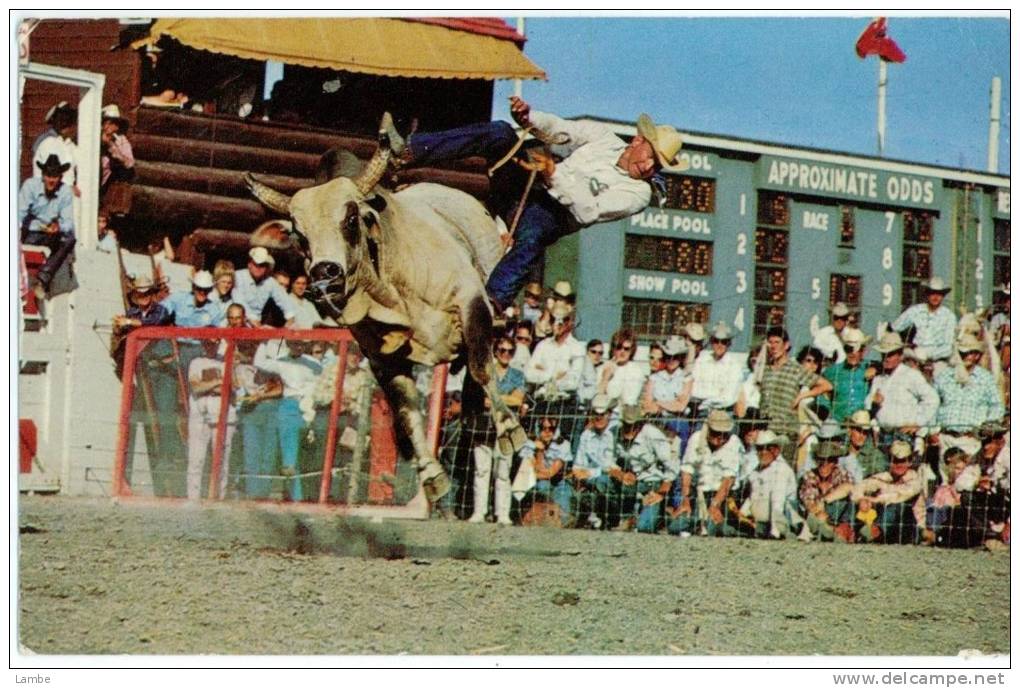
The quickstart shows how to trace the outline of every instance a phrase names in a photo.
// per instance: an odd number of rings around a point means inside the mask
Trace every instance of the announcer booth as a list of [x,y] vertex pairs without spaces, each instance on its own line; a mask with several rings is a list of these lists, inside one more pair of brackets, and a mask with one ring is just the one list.
[[[619,327],[629,327],[646,343],[676,333],[688,322],[725,322],[734,330],[734,350],[747,350],[758,343],[770,325],[785,325],[797,347],[808,343],[812,317],[827,325],[832,304],[846,302],[855,325],[872,335],[880,323],[893,321],[905,308],[924,299],[922,283],[935,275],[949,280],[954,287],[946,302],[957,313],[991,306],[995,287],[1009,281],[1009,178],[1004,176],[685,132],[682,154],[685,170],[665,173],[665,192],[656,194],[650,207],[634,216],[583,230],[552,247],[547,258],[545,282],[568,278],[578,285],[579,338],[606,337]],[[633,127],[609,123],[624,138],[634,133]]]

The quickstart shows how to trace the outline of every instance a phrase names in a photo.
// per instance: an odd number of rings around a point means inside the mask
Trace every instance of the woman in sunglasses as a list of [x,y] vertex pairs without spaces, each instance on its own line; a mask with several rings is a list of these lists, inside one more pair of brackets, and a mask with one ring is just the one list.
[[633,360],[636,348],[636,338],[631,330],[626,328],[617,331],[611,339],[612,358],[604,365],[598,392],[607,394],[609,398],[623,405],[638,405],[647,375],[643,367]]
[[578,400],[583,405],[587,405],[596,394],[601,373],[605,364],[604,355],[606,346],[600,339],[592,339],[587,342],[586,349],[586,356],[583,364],[580,382],[578,388]]

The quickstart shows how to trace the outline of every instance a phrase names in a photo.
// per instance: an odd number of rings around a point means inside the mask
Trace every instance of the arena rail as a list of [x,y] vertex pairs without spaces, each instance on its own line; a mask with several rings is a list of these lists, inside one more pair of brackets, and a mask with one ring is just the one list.
[[[145,499],[132,488],[127,475],[131,461],[133,425],[140,422],[135,413],[136,395],[148,395],[148,422],[158,424],[152,408],[152,387],[146,389],[137,374],[146,349],[157,342],[169,342],[173,354],[172,378],[161,380],[176,387],[176,402],[179,406],[175,420],[178,425],[193,399],[189,391],[187,365],[181,350],[182,339],[189,343],[212,341],[221,343],[219,351],[223,366],[218,398],[218,415],[213,436],[211,458],[208,477],[207,499],[219,501],[226,498],[221,489],[228,445],[228,418],[232,413],[238,344],[244,342],[324,342],[336,348],[336,374],[328,411],[319,485],[313,500],[287,502],[287,508],[319,508],[340,509],[350,515],[374,518],[427,518],[429,506],[415,474],[415,495],[405,503],[351,503],[336,498],[333,481],[341,429],[339,420],[345,411],[342,392],[348,375],[348,352],[358,347],[349,330],[333,328],[303,330],[250,328],[188,328],[168,326],[136,328],[124,338],[122,387],[112,483],[112,492],[116,498]],[[427,433],[433,451],[438,452],[448,366],[442,365],[433,369],[427,412]],[[391,451],[396,463],[411,464],[400,459],[390,431],[385,427],[379,432],[379,415],[392,417],[385,402],[372,403],[372,435],[361,440],[369,452]],[[153,494],[160,498],[184,497],[181,493],[170,496]],[[296,475],[291,480],[299,480],[308,476]],[[383,476],[392,481],[395,476]]]

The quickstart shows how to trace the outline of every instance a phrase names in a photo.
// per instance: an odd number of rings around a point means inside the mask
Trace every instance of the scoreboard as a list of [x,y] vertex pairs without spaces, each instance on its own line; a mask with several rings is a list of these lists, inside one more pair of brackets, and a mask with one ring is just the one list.
[[946,302],[955,310],[991,305],[994,286],[1009,281],[1009,177],[703,135],[688,134],[680,156],[689,164],[685,172],[665,174],[665,189],[646,210],[628,218],[588,228],[551,246],[546,259],[546,281],[568,278],[578,287],[579,338],[608,337],[617,327],[630,326],[643,341],[665,338],[689,322],[726,322],[735,332],[734,346],[742,351],[757,343],[770,325],[786,325],[797,347],[809,343],[809,322],[814,315],[825,326],[831,306],[839,300],[849,305],[854,322],[872,337],[879,322],[890,322],[908,306],[923,299],[922,282],[937,274],[954,285]]

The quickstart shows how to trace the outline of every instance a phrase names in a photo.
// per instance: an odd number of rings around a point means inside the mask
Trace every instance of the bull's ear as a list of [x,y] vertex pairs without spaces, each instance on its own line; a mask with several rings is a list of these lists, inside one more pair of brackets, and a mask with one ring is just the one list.
[[366,199],[366,202],[374,211],[381,212],[386,209],[387,205],[385,198],[377,194]]

